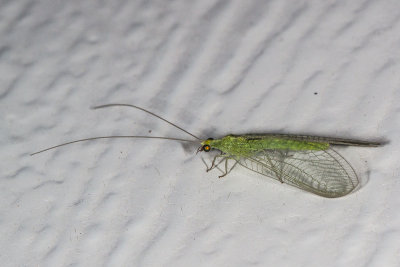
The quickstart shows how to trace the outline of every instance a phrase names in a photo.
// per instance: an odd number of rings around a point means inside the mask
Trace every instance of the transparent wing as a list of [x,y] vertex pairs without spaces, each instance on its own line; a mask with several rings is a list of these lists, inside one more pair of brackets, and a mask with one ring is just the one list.
[[270,177],[312,193],[328,198],[340,197],[348,194],[354,190],[360,182],[354,170],[348,162],[337,152],[330,148],[330,149],[322,151],[291,151],[269,150],[262,151],[251,157],[242,157],[237,162],[244,167],[261,174]]

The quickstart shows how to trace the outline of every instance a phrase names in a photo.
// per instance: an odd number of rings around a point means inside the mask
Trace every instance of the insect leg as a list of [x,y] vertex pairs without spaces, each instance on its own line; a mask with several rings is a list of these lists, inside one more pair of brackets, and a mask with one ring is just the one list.
[[[285,174],[285,170],[284,169],[286,164],[285,163],[285,159],[289,158],[293,158],[293,154],[290,154],[288,150],[283,150],[285,151],[278,151],[279,155],[279,161],[276,162],[280,165],[276,167],[280,169],[275,171],[275,172],[278,178],[281,183],[284,183],[283,178]],[[279,175],[278,173],[279,170]]]
[[225,173],[224,173],[220,176],[218,177],[220,178],[224,177],[231,172],[234,167],[235,167],[238,162],[236,159],[235,162],[231,168],[230,168],[228,172],[228,164],[227,166],[228,159],[231,159],[229,158],[225,158]]
[[[225,155],[223,155],[222,151],[220,155],[216,155],[213,160],[211,165],[208,169],[208,166],[206,171],[209,172],[211,170],[215,168],[225,159]],[[215,163],[217,158],[222,158],[216,165]]]
[[282,177],[284,165],[283,163],[284,159],[284,154],[280,151],[271,151],[271,153],[278,153],[279,155],[280,161],[280,166],[275,166],[275,165],[272,160],[267,153],[265,156],[265,160],[270,164],[271,168],[271,169],[275,174],[278,179],[281,183],[284,183]]

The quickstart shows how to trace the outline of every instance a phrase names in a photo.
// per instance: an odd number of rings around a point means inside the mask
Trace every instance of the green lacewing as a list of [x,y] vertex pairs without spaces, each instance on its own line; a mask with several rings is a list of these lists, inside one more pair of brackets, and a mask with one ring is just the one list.
[[[209,138],[204,140],[156,114],[138,106],[127,104],[108,104],[92,107],[96,109],[119,106],[135,108],[143,111],[166,122],[194,138],[192,140],[172,137],[131,135],[127,136],[106,136],[94,137],[72,141],[44,149],[30,155],[33,155],[63,146],[75,143],[99,139],[126,138],[160,139],[196,143],[200,145],[196,152],[216,150],[221,152],[214,156],[210,167],[207,167],[207,171],[217,168],[223,172],[219,177],[223,177],[230,173],[236,166],[241,166],[254,172],[268,177],[323,197],[334,198],[344,196],[352,192],[359,186],[360,182],[354,169],[344,157],[334,150],[334,146],[349,146],[376,147],[384,145],[384,142],[354,140],[350,139],[288,134],[259,134],[237,135],[228,135],[218,139]],[[228,161],[233,162],[232,166],[228,166]],[[223,165],[223,170],[217,167]]]

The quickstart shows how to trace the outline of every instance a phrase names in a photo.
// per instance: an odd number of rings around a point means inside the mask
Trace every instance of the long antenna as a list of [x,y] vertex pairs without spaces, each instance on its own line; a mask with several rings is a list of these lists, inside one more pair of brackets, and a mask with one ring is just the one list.
[[178,138],[164,137],[141,136],[102,136],[100,137],[95,137],[77,140],[61,144],[51,147],[32,153],[31,156],[37,154],[53,149],[75,143],[86,141],[101,139],[121,138],[137,138],[156,139],[170,140],[177,141],[182,141],[186,142],[199,143],[198,141],[182,139]]
[[190,135],[198,140],[202,140],[200,138],[187,131],[173,123],[167,120],[156,114],[145,109],[134,105],[128,104],[105,104],[107,105],[103,105],[92,107],[92,109],[97,109],[109,107],[118,106],[132,107],[143,111],[164,121],[175,127],[180,130]]

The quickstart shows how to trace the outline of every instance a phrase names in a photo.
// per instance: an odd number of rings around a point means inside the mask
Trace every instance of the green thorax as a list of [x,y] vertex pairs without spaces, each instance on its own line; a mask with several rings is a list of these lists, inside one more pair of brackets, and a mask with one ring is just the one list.
[[207,144],[211,146],[211,148],[217,149],[225,153],[233,155],[251,155],[257,152],[265,150],[293,150],[297,151],[304,150],[325,150],[329,148],[329,143],[325,142],[321,142],[302,140],[291,139],[286,136],[272,136],[274,135],[266,136],[255,136],[247,135],[239,136],[229,135],[219,139],[214,140],[210,139],[202,142],[203,146]]

